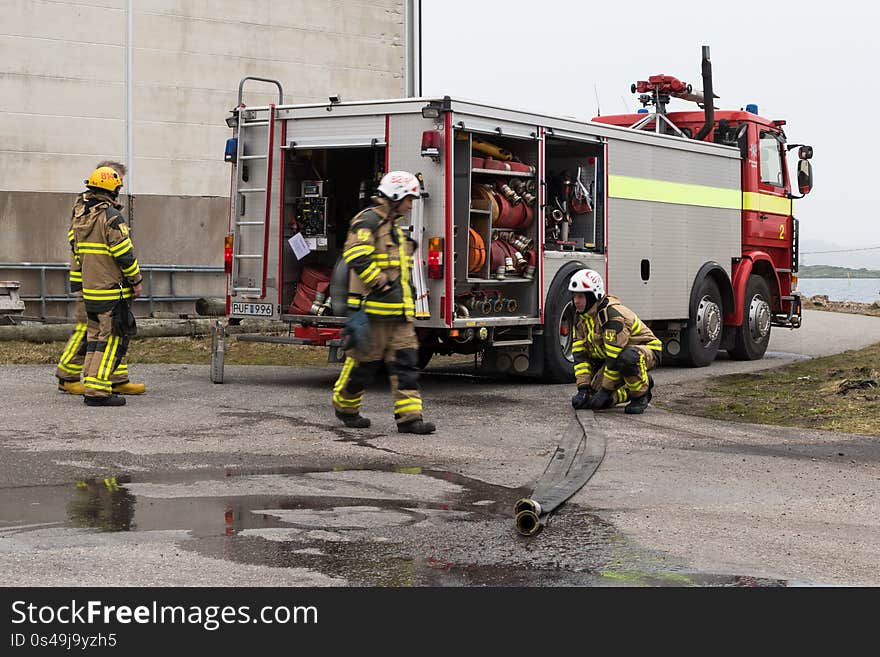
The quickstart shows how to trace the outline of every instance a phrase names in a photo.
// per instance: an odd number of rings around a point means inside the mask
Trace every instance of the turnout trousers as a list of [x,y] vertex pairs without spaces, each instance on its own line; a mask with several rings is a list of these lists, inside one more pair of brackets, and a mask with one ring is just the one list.
[[611,397],[615,405],[627,402],[643,396],[648,392],[649,386],[648,372],[659,364],[659,359],[653,350],[640,346],[631,346],[624,349],[633,351],[627,355],[626,363],[621,363],[618,358],[618,369],[614,370],[609,369],[605,361],[599,360],[590,361],[589,366],[580,364],[582,371],[591,372],[590,366],[596,371],[591,378],[590,386],[594,392],[601,390],[604,378],[610,380],[616,385],[611,391]]
[[617,360],[617,369],[612,370],[606,365],[603,372],[605,379],[613,382],[615,386],[612,396],[616,403],[636,399],[645,395],[649,389],[649,382],[648,371],[655,368],[659,363],[659,357],[652,349],[639,345],[625,347],[622,354]]
[[341,413],[353,415],[359,413],[366,386],[373,379],[384,361],[388,371],[393,401],[394,417],[398,424],[422,419],[422,400],[418,389],[417,340],[412,321],[370,321],[371,344],[367,352],[353,349],[346,352],[346,358],[339,377],[334,385],[332,401],[334,408]]
[[[56,369],[56,377],[63,382],[79,382],[82,375],[87,351],[87,315],[81,293],[78,293],[75,305],[75,318],[76,324],[73,332],[65,346]],[[127,364],[123,353],[118,364],[110,377],[111,385],[126,384],[129,380]]]
[[[112,385],[116,382],[114,377],[127,352],[130,338],[115,335],[112,330],[112,310],[101,313],[87,313],[87,337],[85,358],[83,368],[83,382],[86,396],[109,396],[112,391]],[[123,382],[128,380],[126,368]]]

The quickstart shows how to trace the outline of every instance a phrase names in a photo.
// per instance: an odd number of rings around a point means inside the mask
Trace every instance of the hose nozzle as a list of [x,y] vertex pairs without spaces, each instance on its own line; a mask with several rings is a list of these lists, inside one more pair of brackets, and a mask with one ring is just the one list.
[[542,529],[543,525],[540,521],[541,506],[538,502],[529,498],[522,498],[514,506],[516,530],[522,535],[527,536],[532,536],[538,533]]

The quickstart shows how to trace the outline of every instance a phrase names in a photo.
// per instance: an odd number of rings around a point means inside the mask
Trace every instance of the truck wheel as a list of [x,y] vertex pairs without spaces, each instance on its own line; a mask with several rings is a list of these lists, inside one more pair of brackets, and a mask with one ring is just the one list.
[[743,306],[742,325],[736,329],[733,348],[727,351],[732,358],[739,360],[756,360],[762,358],[766,351],[770,339],[772,314],[769,302],[771,297],[768,284],[764,278],[752,274],[747,281]]
[[548,291],[544,313],[545,319],[543,339],[544,343],[544,366],[543,377],[546,382],[561,383],[574,381],[572,347],[575,322],[575,311],[568,288],[569,279],[577,271],[586,267],[578,263],[569,263],[560,270],[554,279]]
[[684,352],[679,360],[690,366],[701,367],[710,365],[714,360],[718,352],[723,332],[723,309],[720,293],[717,285],[712,278],[706,277],[701,282],[695,303],[695,307],[691,308],[689,324],[684,333],[682,343]]

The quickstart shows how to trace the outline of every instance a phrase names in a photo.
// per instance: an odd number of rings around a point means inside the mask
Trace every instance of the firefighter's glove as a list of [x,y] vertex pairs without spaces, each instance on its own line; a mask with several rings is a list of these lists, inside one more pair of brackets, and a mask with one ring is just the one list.
[[609,409],[613,404],[613,400],[610,391],[603,389],[601,389],[593,395],[589,405],[590,408],[595,411]]
[[592,391],[590,387],[586,387],[578,390],[578,392],[571,398],[572,407],[577,410],[584,409],[589,409],[592,395]]
[[358,351],[368,351],[371,343],[371,336],[368,317],[365,311],[361,309],[348,318],[345,325],[339,333],[344,338],[341,347],[345,350],[354,349]]

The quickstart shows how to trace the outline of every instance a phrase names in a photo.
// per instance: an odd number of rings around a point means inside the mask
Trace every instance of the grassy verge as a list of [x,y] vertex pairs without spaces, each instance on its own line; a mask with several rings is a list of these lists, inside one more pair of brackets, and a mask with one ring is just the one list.
[[[324,347],[247,342],[239,342],[232,336],[227,338],[224,365],[327,366],[328,348]],[[211,350],[211,337],[154,337],[133,339],[129,348],[128,362],[132,364],[210,364]],[[65,346],[65,342],[34,343],[22,341],[0,341],[0,364],[56,364]],[[473,356],[461,355],[437,356],[430,363],[440,365],[473,362]]]
[[880,343],[867,348],[796,363],[782,368],[739,375],[732,375],[675,386],[655,397],[658,406],[673,411],[725,420],[830,430],[875,435],[880,435]]
[[[227,338],[224,363],[230,365],[327,365],[328,348],[264,343],[239,342],[232,338]],[[211,350],[211,337],[192,338],[188,337],[165,337],[155,338],[133,339],[129,348],[129,364],[210,364]],[[64,342],[37,343],[5,341],[0,343],[0,364],[55,364],[64,349]]]

